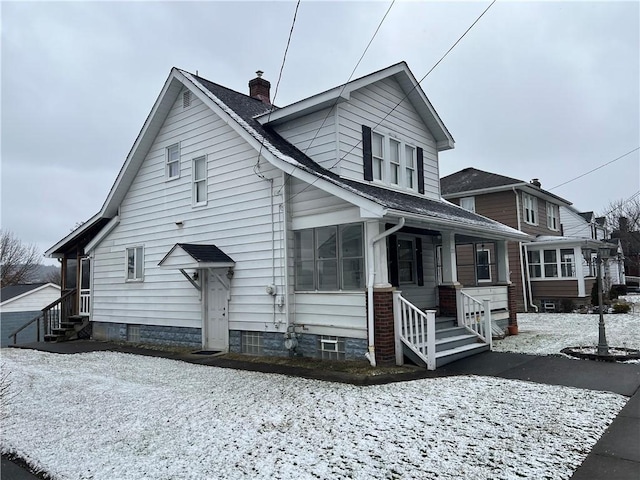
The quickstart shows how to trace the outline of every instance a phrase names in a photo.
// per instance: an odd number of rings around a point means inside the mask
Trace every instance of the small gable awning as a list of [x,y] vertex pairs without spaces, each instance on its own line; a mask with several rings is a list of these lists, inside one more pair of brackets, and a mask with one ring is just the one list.
[[178,243],[171,248],[171,249],[159,263],[158,265],[162,267],[182,270],[187,269],[218,268],[234,267],[235,263],[232,258],[227,255],[215,245],[192,244]]

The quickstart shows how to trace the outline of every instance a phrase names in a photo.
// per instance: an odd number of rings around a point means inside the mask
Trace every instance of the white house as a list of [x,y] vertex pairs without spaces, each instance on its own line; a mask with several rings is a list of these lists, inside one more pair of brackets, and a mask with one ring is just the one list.
[[[32,284],[22,284],[3,287],[0,291],[0,313],[1,335],[1,346],[4,347],[13,342],[9,337],[14,331],[37,316],[41,310],[57,300],[60,296],[60,286],[53,283],[34,283]],[[36,327],[34,323],[18,334],[18,340],[23,343],[37,341]]]
[[[515,312],[509,312],[510,281],[506,242],[528,240],[528,235],[444,201],[440,195],[438,156],[441,151],[453,148],[455,142],[405,63],[400,63],[279,109],[270,104],[270,84],[259,75],[249,82],[250,95],[242,94],[180,69],[173,68],[99,213],[46,252],[63,260],[63,288],[75,292],[78,312],[90,316],[94,338],[191,346],[204,349],[266,355],[302,355],[330,359],[368,358],[372,362],[403,362],[402,353],[425,353],[413,328],[426,328],[424,309],[435,309],[461,325],[474,317],[470,311],[515,323]],[[456,243],[491,242],[496,245],[492,283],[460,285],[457,278]],[[476,343],[470,348],[441,341],[437,349],[454,353],[489,346],[491,334],[467,324],[466,331]]]

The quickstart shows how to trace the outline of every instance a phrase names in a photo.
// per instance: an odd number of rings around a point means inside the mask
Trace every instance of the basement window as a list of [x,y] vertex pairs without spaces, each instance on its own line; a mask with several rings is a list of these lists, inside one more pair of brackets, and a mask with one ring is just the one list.
[[250,355],[262,355],[263,351],[263,339],[262,332],[243,331],[241,339],[241,349],[242,353]]
[[318,337],[318,354],[321,359],[326,360],[345,360],[345,341],[343,337],[329,336],[322,335]]

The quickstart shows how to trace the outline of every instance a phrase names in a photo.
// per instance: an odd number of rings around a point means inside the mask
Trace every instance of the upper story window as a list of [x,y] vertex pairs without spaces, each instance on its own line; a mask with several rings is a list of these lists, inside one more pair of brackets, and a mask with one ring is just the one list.
[[464,197],[460,199],[460,206],[464,209],[475,213],[476,209],[475,208],[475,197]]
[[549,229],[556,231],[560,230],[559,209],[558,205],[553,204],[548,201],[546,205],[547,217],[547,225]]
[[537,215],[537,198],[528,194],[523,192],[522,196],[523,210],[523,217],[525,222],[529,224],[536,225],[538,224]]
[[364,252],[363,229],[362,224],[346,224],[348,225],[332,226],[301,230],[295,232],[295,269],[296,275],[295,284],[296,290],[311,291],[359,290],[364,288]]
[[179,178],[180,174],[180,144],[175,144],[170,146],[166,150],[166,175],[167,179],[172,179]]
[[206,156],[202,156],[193,160],[193,205],[205,205],[207,202],[207,179]]
[[126,248],[126,281],[142,281],[143,279],[144,262],[143,247],[141,246]]
[[424,174],[423,149],[406,143],[401,140],[372,131],[370,127],[363,126],[363,156],[364,180],[377,181],[395,187],[424,193]]

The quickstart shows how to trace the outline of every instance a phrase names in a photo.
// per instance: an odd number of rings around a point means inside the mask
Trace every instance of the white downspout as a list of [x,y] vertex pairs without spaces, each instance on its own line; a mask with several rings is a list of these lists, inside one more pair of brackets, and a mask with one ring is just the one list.
[[367,299],[368,301],[367,317],[368,335],[368,351],[364,354],[374,368],[376,365],[374,339],[374,324],[373,289],[375,277],[374,264],[374,244],[401,229],[405,223],[405,217],[400,217],[398,224],[390,229],[383,232],[370,239],[368,243],[367,261],[368,265]]
[[[538,308],[534,303],[529,303],[531,299],[531,284],[528,273],[528,260],[525,265],[525,258],[527,254],[526,245],[519,241],[519,255],[521,274],[522,287],[523,301],[525,312],[528,312],[528,306],[533,307],[538,314]],[[518,193],[514,186],[512,189],[516,197],[516,204],[518,228],[521,232],[521,213]],[[523,253],[523,245],[524,247],[524,256]],[[527,291],[527,284],[528,286],[528,294]]]

